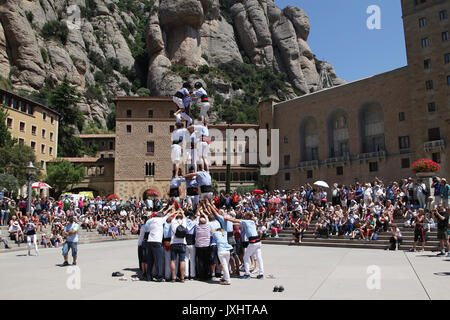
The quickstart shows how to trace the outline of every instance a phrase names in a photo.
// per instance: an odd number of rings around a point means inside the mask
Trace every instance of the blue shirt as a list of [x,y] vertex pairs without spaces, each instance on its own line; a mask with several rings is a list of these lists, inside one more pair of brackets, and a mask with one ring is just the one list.
[[218,231],[216,231],[215,233],[214,231],[213,237],[215,240],[217,244],[217,247],[218,253],[225,251],[228,251],[233,249],[233,247],[229,244],[228,243],[227,239],[227,235],[224,231],[223,235],[222,232]]
[[181,178],[180,177],[176,178],[172,178],[170,182],[170,189],[178,189],[180,187],[181,183],[185,181],[185,178]]
[[[220,228],[221,228],[220,222],[216,220],[209,223],[211,233]],[[212,235],[211,234],[210,245],[216,245],[216,241]]]
[[221,225],[222,229],[223,229],[227,232],[233,232],[233,223],[230,221],[226,221],[224,217],[220,215],[215,215],[216,219],[218,220]]
[[189,188],[198,188],[198,183],[196,179],[195,178],[193,179],[186,179],[186,187]]
[[75,223],[73,223],[65,226],[64,229],[66,232],[75,231],[76,231],[76,233],[67,237],[66,241],[71,242],[78,242],[78,235],[79,225]]
[[164,223],[163,230],[163,237],[164,239],[169,238],[171,238],[171,224],[169,223]]
[[197,221],[196,220],[192,220],[189,218],[187,218],[186,225],[186,234],[194,235],[197,223]]
[[144,229],[145,233],[149,233],[150,231],[150,219],[148,219],[144,225]]
[[434,196],[440,196],[441,184],[437,182],[432,185],[432,186],[434,189]]
[[246,235],[248,238],[253,237],[257,237],[258,235],[256,224],[253,220],[241,220],[241,222],[244,227],[244,228]]
[[204,186],[211,186],[212,184],[211,175],[206,171],[200,171],[198,172],[197,173],[197,180],[199,187]]

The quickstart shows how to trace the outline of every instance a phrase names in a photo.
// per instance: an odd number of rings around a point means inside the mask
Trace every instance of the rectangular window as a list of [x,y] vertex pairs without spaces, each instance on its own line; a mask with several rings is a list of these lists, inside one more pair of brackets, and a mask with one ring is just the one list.
[[450,76],[447,76],[447,85],[450,86]]
[[109,154],[109,158],[113,158],[114,157],[113,154]]
[[128,109],[126,112],[126,116],[127,118],[131,118],[132,116],[132,110]]
[[32,141],[31,141],[30,145],[34,152],[35,150],[36,152],[36,142]]
[[434,85],[433,80],[430,80],[426,81],[426,90],[429,91],[433,89],[434,87]]
[[430,102],[432,103],[428,103],[428,112],[435,112],[436,110],[436,106],[435,102]]
[[8,129],[12,129],[13,123],[13,119],[11,118],[7,118],[7,125]]
[[50,132],[50,141],[53,141],[53,136],[54,136],[53,132]]
[[154,176],[155,174],[155,165],[154,163],[150,163],[146,162],[145,165],[145,175],[148,176]]
[[111,140],[109,143],[109,150],[113,150],[114,148],[114,144]]
[[442,41],[448,41],[449,37],[449,33],[447,30],[446,32],[442,32]]
[[446,64],[450,63],[450,53],[448,53],[444,55],[444,64]]
[[401,159],[401,168],[406,169],[406,168],[410,168],[410,159],[408,158],[405,158]]
[[31,115],[33,114],[33,110],[32,106],[28,105],[27,106],[27,113]]
[[441,161],[441,157],[439,152],[435,153],[432,153],[432,160],[437,163],[440,163]]
[[131,125],[127,125],[126,128],[127,133],[131,133]]
[[307,173],[307,179],[312,179],[313,177],[313,171],[312,170],[308,170]]
[[284,143],[287,144],[288,144],[288,136],[284,136]]
[[22,112],[26,112],[26,105],[22,100],[20,103],[20,109]]
[[14,109],[18,110],[18,105],[17,100],[13,98],[12,100],[12,104]]
[[51,115],[50,120],[51,124],[55,123],[54,122],[54,117],[52,116]]
[[290,166],[290,155],[284,155],[284,167],[286,168]]
[[337,167],[336,168],[336,175],[338,176],[342,176],[343,174],[343,167],[341,166]]
[[424,69],[426,70],[431,68],[431,59],[428,59],[424,60]]
[[399,118],[400,123],[401,121],[405,121],[405,113],[403,112],[399,112],[399,117],[398,115]]
[[409,136],[401,136],[398,138],[399,142],[399,149],[406,149],[410,148],[410,143]]
[[45,170],[45,163],[42,159],[40,162],[40,165],[41,169]]
[[47,115],[44,111],[42,114],[42,116],[44,121],[46,121]]
[[370,162],[369,165],[369,172],[377,172],[378,170],[378,162]]
[[427,25],[427,21],[425,17],[421,18],[419,18],[419,26],[420,28],[425,26]]
[[422,46],[422,48],[425,48],[429,46],[430,44],[430,40],[428,38],[424,38],[421,40]]
[[41,144],[41,153],[44,154],[45,154],[45,145],[43,144]]
[[148,141],[147,144],[147,153],[149,153],[153,154],[154,152],[154,142],[152,141]]
[[19,125],[20,132],[25,132],[25,123],[24,122],[20,122]]
[[51,147],[49,147],[49,155],[52,156],[53,154],[53,148]]
[[44,129],[42,129],[42,138],[45,139],[46,137],[46,130]]
[[290,173],[285,173],[285,181],[290,181]]
[[447,10],[442,10],[441,12],[440,10],[439,17],[440,15],[440,20],[444,20],[448,19],[448,17]]
[[441,140],[440,132],[440,128],[431,128],[429,129],[428,130],[428,141],[434,141]]
[[11,100],[9,96],[5,96],[5,105],[9,107],[11,106]]
[[149,133],[153,133],[153,126],[152,125],[148,125],[148,131]]
[[31,130],[31,134],[34,136],[36,136],[37,127],[36,126],[32,126]]
[[153,118],[153,110],[148,110],[148,118]]
[[24,145],[24,139],[23,138],[19,138],[18,140],[20,145]]

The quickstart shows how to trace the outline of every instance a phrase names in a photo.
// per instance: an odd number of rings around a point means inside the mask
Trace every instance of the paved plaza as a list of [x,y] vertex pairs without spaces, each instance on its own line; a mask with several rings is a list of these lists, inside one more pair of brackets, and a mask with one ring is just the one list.
[[[0,254],[0,299],[168,299],[177,299],[224,300],[229,299],[246,300],[296,299],[300,300],[319,299],[408,299],[433,300],[450,298],[450,257],[437,257],[432,252],[412,253],[357,249],[304,247],[294,247],[274,245],[263,245],[265,280],[256,280],[256,273],[248,280],[232,278],[232,286],[222,286],[217,283],[206,283],[195,281],[187,281],[183,283],[159,283],[130,280],[137,266],[137,253],[136,240],[129,240],[79,245],[79,278],[75,277],[75,270],[70,267],[58,267],[62,262],[61,249],[42,249],[39,256],[26,256],[26,251],[17,251]],[[128,280],[122,281],[110,275],[115,271],[122,271]],[[280,294],[272,292],[274,285],[283,285],[286,290]],[[78,290],[76,278],[80,279]]]

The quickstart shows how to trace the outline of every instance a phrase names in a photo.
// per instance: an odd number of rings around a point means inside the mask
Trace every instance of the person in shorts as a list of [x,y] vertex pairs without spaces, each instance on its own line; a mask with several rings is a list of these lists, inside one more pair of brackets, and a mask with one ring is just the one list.
[[73,263],[71,264],[76,265],[77,263],[77,255],[78,235],[79,225],[74,222],[74,217],[70,215],[68,219],[69,223],[64,227],[63,236],[66,236],[66,241],[63,246],[62,251],[63,256],[64,260],[63,266],[69,266],[68,260],[68,256],[69,250],[72,250]]
[[449,209],[445,208],[441,205],[440,205],[436,208],[438,209],[433,210],[433,219],[438,222],[437,223],[437,237],[440,242],[440,244],[441,252],[437,255],[440,256],[445,255],[445,247],[447,247],[447,250],[448,254],[446,255],[450,255],[449,245],[448,238],[448,233],[449,213]]
[[[179,263],[180,267],[179,269],[180,273],[180,282],[184,283],[185,270],[185,266],[186,244],[187,246],[186,237],[186,231],[187,223],[186,218],[182,209],[179,209],[174,219],[171,224],[171,231],[170,256],[171,264],[170,262],[171,275],[172,277],[171,282],[176,282],[176,268],[175,264],[178,258]],[[180,226],[184,228],[184,236],[180,235],[178,230]]]

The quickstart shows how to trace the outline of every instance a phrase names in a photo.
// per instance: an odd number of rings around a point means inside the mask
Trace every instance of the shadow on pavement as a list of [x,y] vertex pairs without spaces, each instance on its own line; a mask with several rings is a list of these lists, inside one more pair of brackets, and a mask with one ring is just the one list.
[[434,275],[441,276],[450,276],[450,272],[436,272],[438,273],[434,273]]

